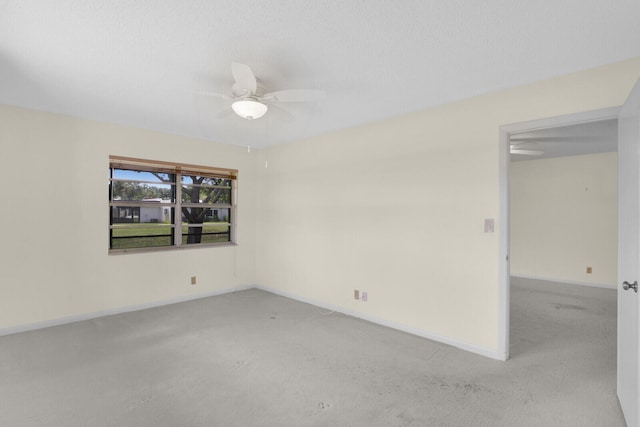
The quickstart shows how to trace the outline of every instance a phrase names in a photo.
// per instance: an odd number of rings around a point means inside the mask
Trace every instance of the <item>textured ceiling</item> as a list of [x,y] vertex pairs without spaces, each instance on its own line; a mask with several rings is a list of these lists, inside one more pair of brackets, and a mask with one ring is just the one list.
[[[9,104],[213,140],[219,142],[260,147],[290,141],[410,112],[472,96],[626,59],[640,56],[640,0],[564,0],[560,1],[500,0],[397,0],[303,0],[173,0],[55,0],[0,0],[0,103]],[[266,90],[297,89],[323,89],[327,99],[313,104],[287,104],[290,116],[274,109],[263,118],[250,122],[228,113],[228,101],[199,94],[203,91],[230,93],[232,60],[250,65]]]

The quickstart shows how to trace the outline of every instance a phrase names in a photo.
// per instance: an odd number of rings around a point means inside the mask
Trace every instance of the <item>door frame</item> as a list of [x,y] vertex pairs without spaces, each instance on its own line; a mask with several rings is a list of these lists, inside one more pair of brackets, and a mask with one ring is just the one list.
[[499,239],[498,316],[498,355],[505,361],[509,359],[510,300],[510,203],[509,195],[510,187],[510,146],[509,142],[511,134],[521,132],[552,128],[617,118],[621,107],[619,106],[583,112],[575,113],[499,126],[499,216],[501,220],[498,224]]

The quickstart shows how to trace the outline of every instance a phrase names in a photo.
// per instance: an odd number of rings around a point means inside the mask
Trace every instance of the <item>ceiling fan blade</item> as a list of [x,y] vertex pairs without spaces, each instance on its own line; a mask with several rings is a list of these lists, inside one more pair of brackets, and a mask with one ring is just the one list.
[[576,143],[593,142],[597,142],[597,140],[594,141],[593,137],[571,136],[539,136],[535,137],[511,137],[510,141],[514,144],[535,143]]
[[275,105],[270,105],[270,109],[274,112],[275,112],[279,119],[286,122],[292,122],[296,119],[295,118],[291,112],[281,106],[276,105],[274,104]]
[[249,95],[255,95],[257,88],[257,81],[255,76],[251,69],[248,65],[232,62],[232,72],[235,82],[232,88],[233,92],[236,96]]
[[526,144],[533,145],[537,145],[539,144],[537,140],[525,139],[517,139],[511,138],[510,141],[510,146],[513,147],[520,145],[524,145]]
[[323,99],[326,97],[325,92],[320,90],[309,90],[301,89],[299,90],[284,90],[267,93],[262,98],[263,100],[271,102],[302,102],[315,101]]
[[230,100],[234,99],[232,96],[215,92],[203,91],[201,91],[196,93],[200,94],[198,95],[209,96],[214,97],[226,100]]
[[544,152],[542,151],[531,150],[515,149],[511,149],[510,152],[512,154],[528,155],[533,156],[540,156],[544,154]]

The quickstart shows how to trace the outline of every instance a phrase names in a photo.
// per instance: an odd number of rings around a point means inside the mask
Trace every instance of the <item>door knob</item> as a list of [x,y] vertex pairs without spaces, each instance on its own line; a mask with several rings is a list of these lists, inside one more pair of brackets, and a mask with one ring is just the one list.
[[633,289],[637,294],[638,290],[638,285],[637,281],[634,281],[632,284],[627,281],[624,281],[623,284],[623,288],[624,290]]

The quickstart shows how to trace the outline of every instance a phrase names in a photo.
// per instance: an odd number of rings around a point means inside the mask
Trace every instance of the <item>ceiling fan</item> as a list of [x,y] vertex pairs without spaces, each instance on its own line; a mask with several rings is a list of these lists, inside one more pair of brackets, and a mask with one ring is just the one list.
[[231,91],[231,95],[209,92],[204,94],[215,96],[223,99],[232,101],[231,106],[232,110],[239,116],[248,120],[258,119],[266,114],[270,106],[280,103],[317,101],[325,98],[325,91],[307,89],[283,90],[265,93],[264,89],[258,84],[258,80],[249,66],[242,63],[232,62],[231,70],[235,82],[232,86]]
[[515,154],[533,156],[540,156],[544,154],[544,151],[532,150],[519,149],[511,144],[510,149],[510,154]]
[[535,144],[535,142],[523,141],[521,142],[511,142],[510,147],[510,154],[515,154],[531,156],[540,156],[544,154],[544,151],[527,149],[520,148],[521,145],[526,144]]

